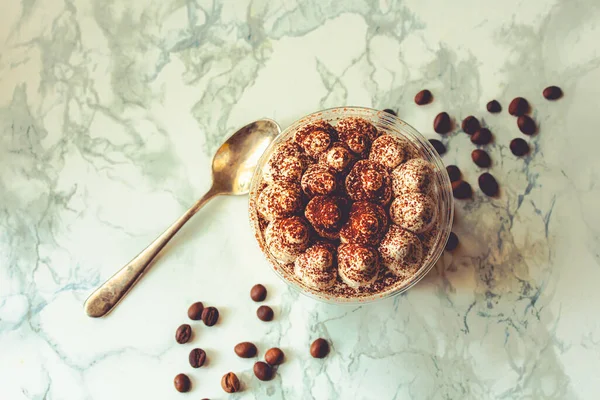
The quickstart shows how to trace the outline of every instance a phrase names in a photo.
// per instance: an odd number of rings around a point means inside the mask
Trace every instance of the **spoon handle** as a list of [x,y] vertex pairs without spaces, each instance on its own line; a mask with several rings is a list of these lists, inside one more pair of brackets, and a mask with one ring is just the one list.
[[98,288],[90,296],[85,302],[84,307],[86,314],[91,317],[101,317],[109,313],[136,283],[141,277],[152,262],[162,249],[195,213],[211,199],[220,193],[212,188],[145,249]]

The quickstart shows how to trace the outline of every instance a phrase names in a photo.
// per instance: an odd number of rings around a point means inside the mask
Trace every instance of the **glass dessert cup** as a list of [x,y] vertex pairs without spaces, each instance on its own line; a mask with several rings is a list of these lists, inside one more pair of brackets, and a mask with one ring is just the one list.
[[[262,156],[254,173],[251,185],[249,199],[249,216],[251,225],[260,247],[275,272],[290,286],[308,296],[329,303],[347,304],[366,303],[397,295],[404,292],[416,284],[430,271],[441,256],[451,230],[453,218],[453,199],[450,181],[441,159],[427,139],[405,122],[393,115],[382,111],[359,107],[341,107],[321,111],[308,115],[295,122],[282,132],[271,144]],[[338,121],[348,117],[360,117],[374,125],[381,133],[397,136],[409,142],[418,155],[433,165],[433,187],[437,210],[437,230],[432,234],[428,251],[424,256],[420,268],[410,277],[399,279],[394,283],[374,293],[357,291],[351,295],[337,295],[312,288],[303,283],[294,273],[291,265],[280,261],[273,256],[266,244],[263,230],[264,225],[257,211],[257,198],[264,185],[263,171],[274,150],[282,143],[292,139],[297,130],[309,124],[324,120],[334,126]],[[382,271],[387,267],[381,266]]]

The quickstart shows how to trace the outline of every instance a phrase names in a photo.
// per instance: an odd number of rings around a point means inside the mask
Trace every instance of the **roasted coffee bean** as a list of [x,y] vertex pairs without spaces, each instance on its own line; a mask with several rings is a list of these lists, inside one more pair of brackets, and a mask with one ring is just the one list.
[[432,95],[430,91],[426,89],[425,89],[423,90],[422,90],[416,94],[414,100],[417,105],[424,105],[430,103],[432,99]]
[[216,324],[218,320],[219,316],[219,314],[218,310],[214,307],[208,307],[203,310],[202,315],[202,320],[206,326],[212,326]]
[[254,364],[253,370],[255,375],[259,380],[264,381],[268,381],[272,379],[273,375],[273,371],[272,367],[268,364],[264,362],[260,361],[259,361]]
[[543,96],[548,100],[555,100],[561,98],[563,94],[562,89],[556,86],[549,86],[543,90]]
[[501,111],[501,106],[499,102],[495,100],[491,100],[493,101],[488,102],[486,106],[488,112],[493,113],[497,113]]
[[192,330],[190,325],[186,324],[182,324],[184,325],[179,326],[176,332],[176,333],[175,337],[177,342],[181,344],[187,343],[190,339],[192,334]]
[[313,358],[324,358],[329,352],[329,344],[325,339],[320,338],[316,340],[311,344],[310,348],[310,352]]
[[244,358],[251,358],[256,356],[257,352],[257,348],[253,343],[249,342],[243,342],[238,344],[234,347],[234,351],[239,357]]
[[228,393],[234,393],[239,391],[240,389],[240,383],[238,378],[235,373],[231,372],[229,372],[222,377],[221,381],[221,385],[224,391]]
[[434,129],[434,131],[438,133],[439,134],[444,134],[448,133],[451,129],[451,121],[449,115],[445,112],[441,112],[435,117],[433,125]]
[[480,127],[480,123],[479,123],[478,119],[473,116],[467,116],[462,122],[461,126],[463,131],[468,134],[471,135],[475,133]]
[[453,182],[457,181],[461,179],[461,172],[459,168],[454,165],[450,165],[445,168],[447,172],[451,182]]
[[193,320],[201,320],[202,313],[204,309],[203,303],[201,302],[196,302],[189,307],[188,312],[188,317]]
[[432,145],[436,151],[440,156],[444,154],[446,151],[446,149],[443,143],[440,141],[436,139],[429,139],[429,141]]
[[529,153],[529,146],[525,140],[521,138],[514,138],[510,143],[510,149],[513,154],[520,157],[528,153]]
[[529,111],[529,105],[526,99],[525,99],[521,97],[518,97],[513,99],[509,105],[509,113],[514,116],[521,116],[525,114]]
[[188,376],[182,373],[177,375],[174,379],[174,385],[177,391],[184,393],[184,392],[188,392],[191,388],[191,382]]
[[452,186],[453,196],[458,199],[463,199],[470,198],[472,195],[472,189],[469,183],[466,182],[462,180],[452,182]]
[[278,348],[270,348],[265,354],[265,360],[268,364],[272,366],[279,365],[283,362],[284,358],[284,354],[282,350]]
[[445,248],[446,251],[453,251],[458,246],[459,242],[457,235],[453,232],[451,232],[447,241]]
[[257,284],[252,287],[250,294],[251,299],[256,302],[260,302],[265,300],[267,293],[267,289],[261,284]]
[[475,149],[477,150],[473,150],[471,154],[472,160],[476,165],[482,168],[486,168],[490,167],[491,163],[491,159],[487,152],[484,152],[486,151],[479,149]]
[[534,120],[530,117],[526,115],[525,115],[518,117],[517,122],[518,126],[522,133],[526,134],[527,135],[533,135],[536,131],[536,126]]
[[489,129],[485,128],[481,128],[475,132],[471,137],[471,142],[478,145],[485,145],[490,143],[492,139],[492,135]]
[[190,365],[194,368],[198,368],[203,366],[206,360],[206,355],[205,351],[199,348],[194,348],[189,354],[189,361]]
[[274,316],[274,312],[273,311],[269,306],[263,305],[264,306],[260,306],[257,310],[257,315],[260,320],[265,321],[270,321],[272,320]]
[[395,116],[397,116],[397,115],[396,111],[395,111],[391,109],[385,109],[382,111],[390,114],[391,114]]
[[489,196],[496,196],[498,193],[499,187],[497,182],[495,178],[490,174],[486,172],[480,175],[478,179],[479,186],[483,193]]

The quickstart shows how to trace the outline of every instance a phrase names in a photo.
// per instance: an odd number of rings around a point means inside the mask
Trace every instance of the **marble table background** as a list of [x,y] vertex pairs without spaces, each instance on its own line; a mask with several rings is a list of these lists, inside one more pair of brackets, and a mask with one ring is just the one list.
[[[333,399],[597,399],[600,392],[600,289],[599,133],[600,63],[600,4],[597,0],[563,1],[308,1],[4,0],[0,17],[0,399]],[[432,118],[444,109],[458,121],[470,114],[480,117],[496,136],[489,150],[502,194],[493,200],[476,191],[473,201],[457,201],[455,229],[462,244],[453,254],[445,254],[433,271],[407,294],[371,305],[343,307],[320,304],[289,289],[269,269],[251,235],[244,198],[223,198],[208,205],[173,242],[158,262],[113,314],[99,321],[86,317],[81,306],[89,293],[153,239],[208,188],[211,153],[238,127],[260,117],[272,117],[284,127],[308,112],[341,104],[397,109],[401,117],[432,139]],[[273,382],[259,383],[252,375],[252,361],[238,359],[231,350],[235,342],[254,340],[262,350],[279,345],[288,356]],[[528,139],[533,149],[529,157],[516,159],[507,148],[510,140],[521,135],[506,109],[510,100],[519,94],[530,100],[540,133]],[[179,345],[174,342],[174,329],[186,320],[186,307],[197,299],[220,308],[223,317],[213,329],[194,324],[196,335],[192,344]],[[470,162],[471,142],[458,129],[447,138],[446,164],[457,164],[474,187],[480,171]],[[258,321],[247,291],[256,281],[266,284],[277,319],[269,324]],[[228,397],[219,387],[220,375],[230,370],[239,374],[246,390]],[[334,344],[326,360],[313,360],[307,352],[310,341],[323,336]],[[195,346],[206,348],[211,363],[204,369],[191,370],[186,355]],[[174,391],[172,379],[179,371],[191,374],[194,390],[185,396]],[[552,83],[562,87],[566,95],[559,102],[544,101],[540,91]],[[436,99],[430,106],[416,107],[411,98],[422,88],[430,88]],[[499,116],[485,112],[485,103],[496,97],[505,109]]]

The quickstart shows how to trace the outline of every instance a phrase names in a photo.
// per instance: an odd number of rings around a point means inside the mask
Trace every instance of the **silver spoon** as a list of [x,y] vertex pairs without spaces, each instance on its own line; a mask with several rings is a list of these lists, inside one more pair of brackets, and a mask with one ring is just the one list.
[[86,301],[84,305],[85,311],[89,317],[100,317],[108,314],[136,283],[141,277],[161,250],[196,212],[211,199],[218,195],[241,195],[249,193],[250,183],[256,166],[261,156],[269,145],[280,132],[280,128],[276,122],[268,119],[264,119],[252,123],[245,126],[232,135],[217,151],[212,161],[212,185],[206,194],[201,198],[163,233],[138,255],[121,269],[94,292]]

